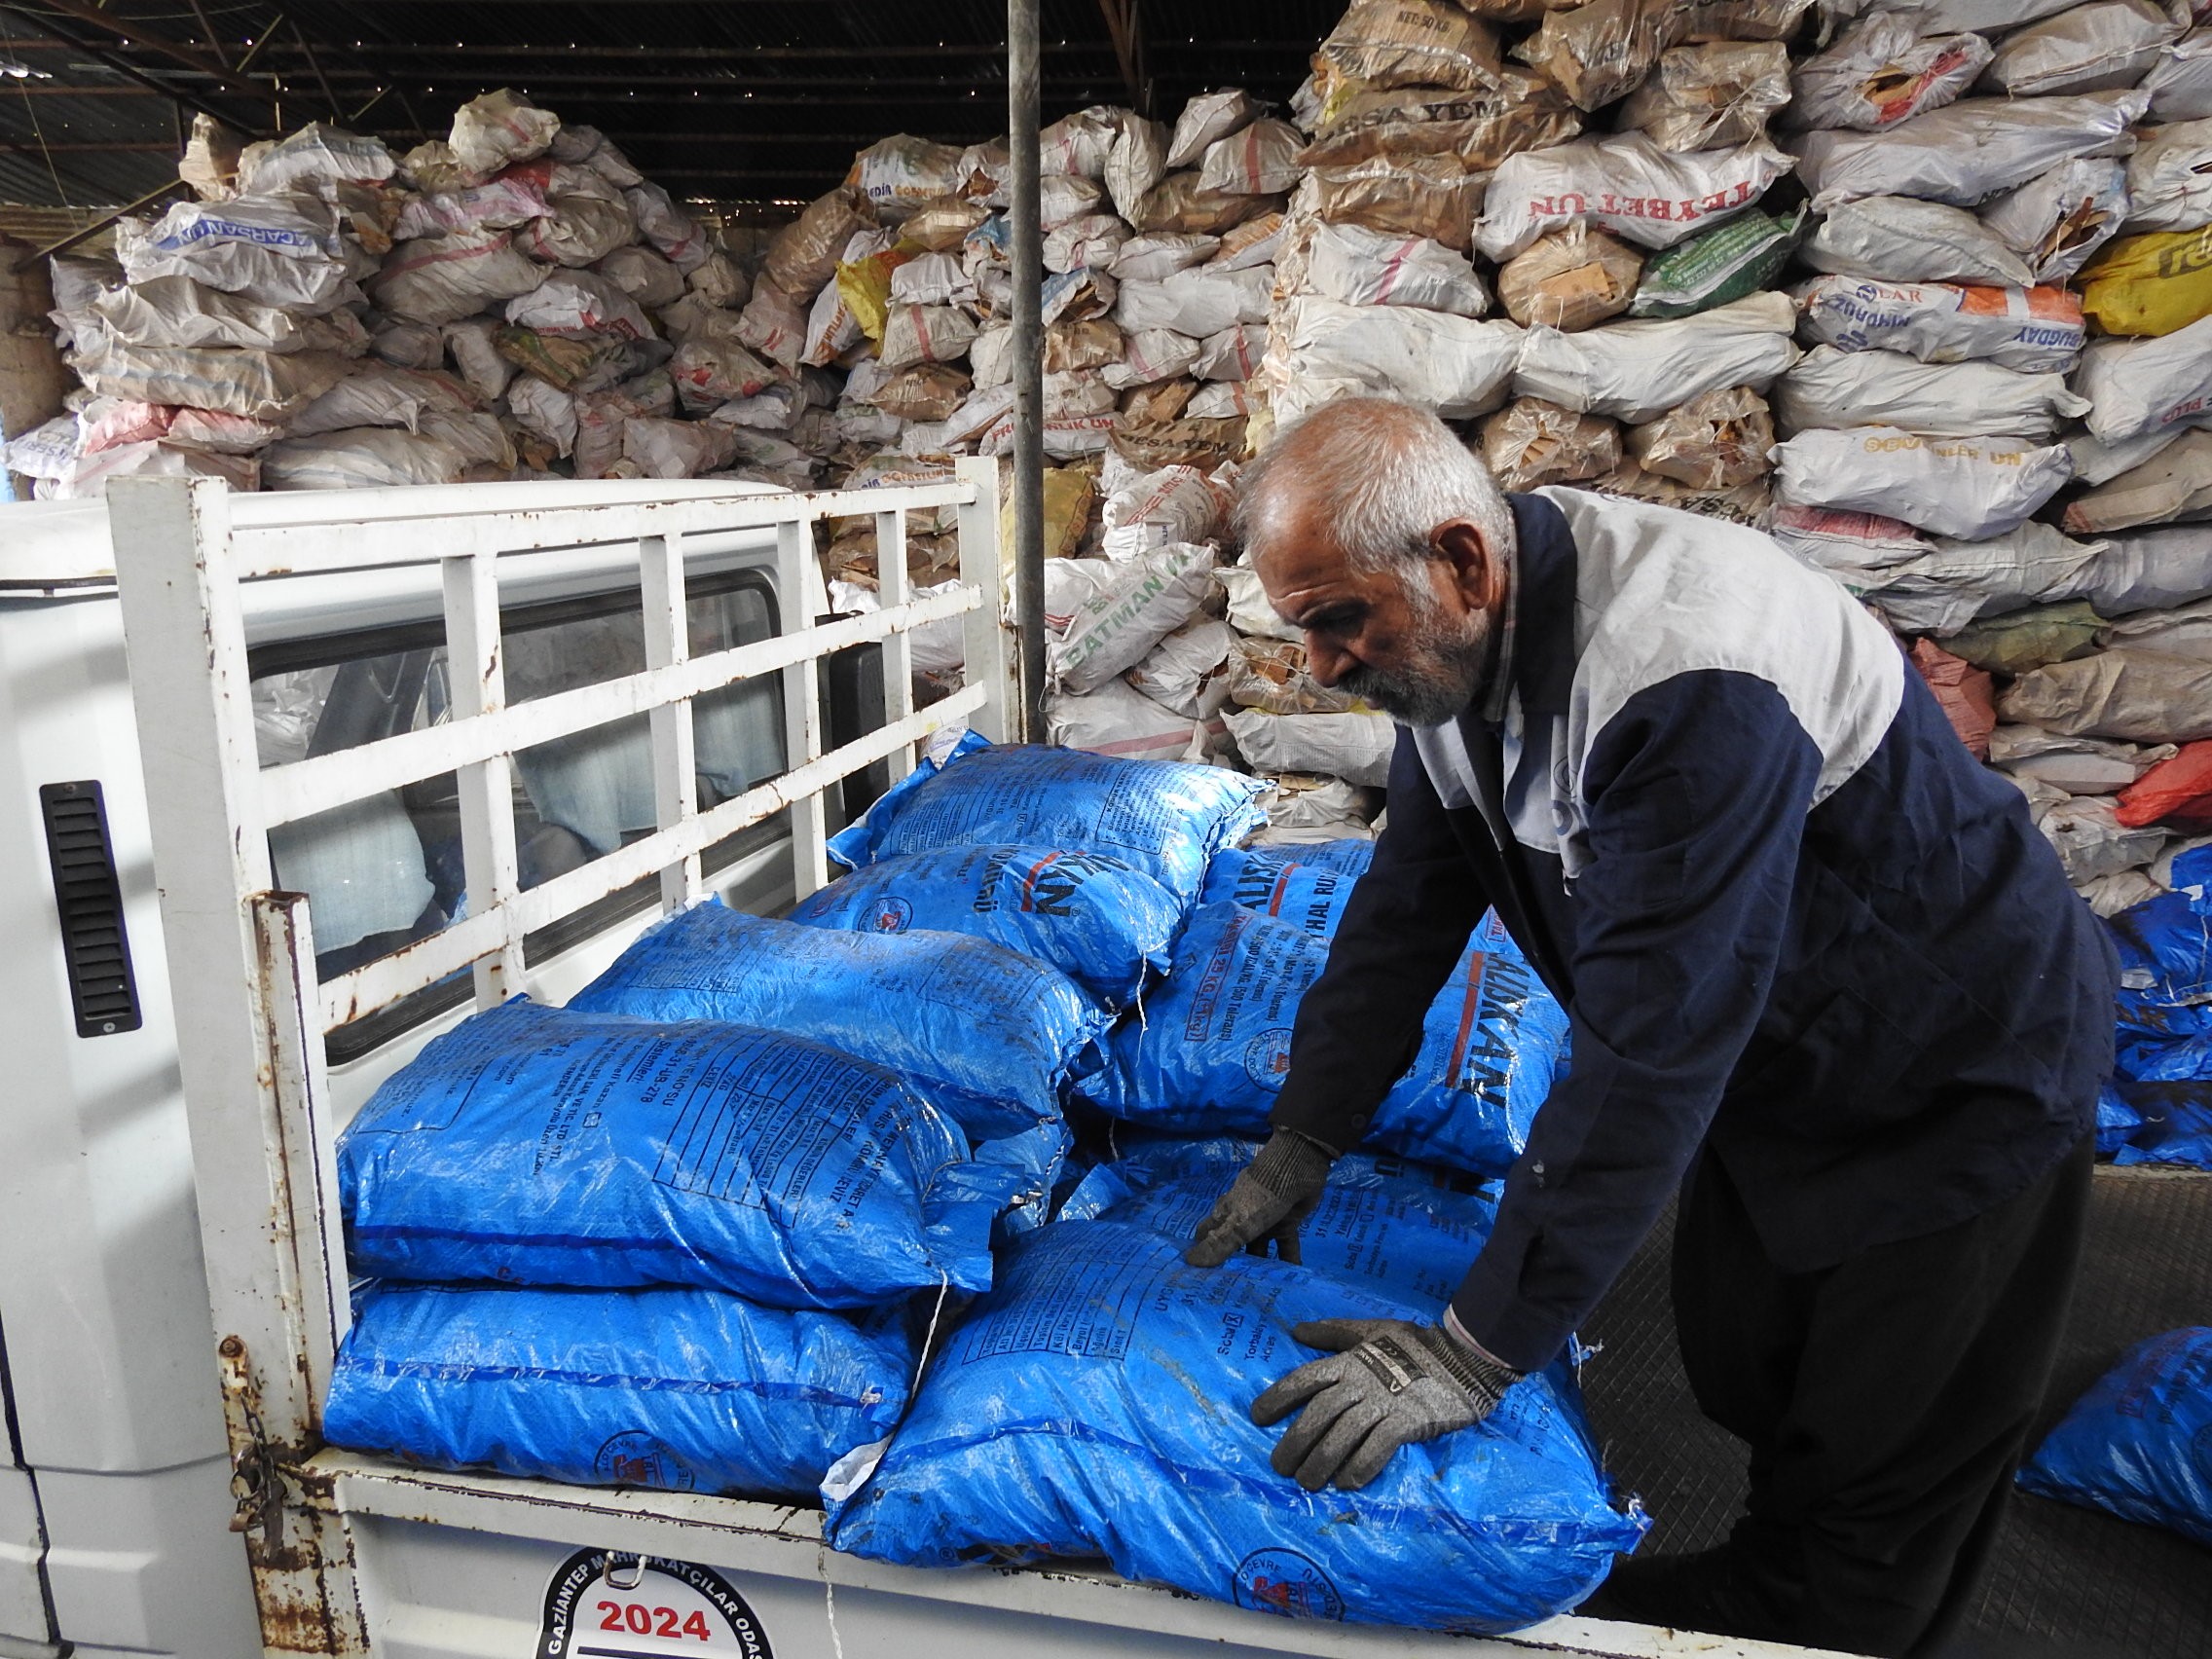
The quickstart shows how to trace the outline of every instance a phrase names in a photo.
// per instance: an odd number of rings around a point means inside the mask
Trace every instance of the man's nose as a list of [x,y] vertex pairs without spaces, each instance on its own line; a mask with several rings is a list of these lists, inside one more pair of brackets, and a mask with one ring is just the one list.
[[1333,687],[1337,682],[1354,663],[1351,654],[1324,641],[1314,633],[1306,631],[1305,640],[1309,675],[1324,688]]

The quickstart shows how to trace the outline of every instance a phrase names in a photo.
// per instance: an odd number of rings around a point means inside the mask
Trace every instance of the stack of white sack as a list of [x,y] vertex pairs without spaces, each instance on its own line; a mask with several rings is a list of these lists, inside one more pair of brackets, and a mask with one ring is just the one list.
[[1103,533],[1094,557],[1050,560],[1046,568],[1051,741],[1117,755],[1232,764],[1271,780],[1265,839],[1368,834],[1395,739],[1390,720],[1318,685],[1308,673],[1300,638],[1273,614],[1251,569],[1219,563],[1234,488],[1233,466],[1208,473],[1182,463],[1137,474],[1111,453],[1104,461]]
[[127,215],[114,227],[115,259],[64,258],[54,261],[55,327],[83,388],[71,397],[72,411],[39,434],[36,458],[22,439],[10,449],[12,468],[39,461],[37,496],[63,498],[102,493],[109,478],[136,475],[215,475],[243,490],[258,487],[265,453],[301,412],[324,398],[370,351],[369,312],[359,284],[387,247],[394,162],[381,142],[317,126],[237,156],[235,183],[214,200],[178,201],[156,220]]
[[[1175,131],[1124,110],[1093,106],[1050,125],[1040,136],[1048,558],[1097,550],[1100,467],[1144,472],[1174,464],[1215,471],[1245,448],[1245,381],[1257,359],[1292,134],[1237,92],[1198,99]],[[887,227],[850,243],[790,350],[850,368],[832,418],[846,451],[831,480],[849,489],[944,469],[957,455],[1008,456],[1014,445],[1013,296],[1004,144],[959,150],[902,135],[858,156],[844,196],[816,203],[807,214],[827,218],[836,200],[867,203]],[[878,575],[872,524],[839,523],[824,558],[833,578],[870,584]],[[949,564],[951,524],[909,525],[909,572],[922,578]],[[805,227],[805,216],[773,246],[752,308],[799,309],[777,250]]]
[[[1242,386],[1256,364],[1293,134],[1237,92],[1198,99],[1174,131],[1126,110],[1093,106],[1050,125],[1041,135],[1044,356],[1043,444],[1050,463],[1095,465],[1111,451],[1141,470],[1174,462],[1216,467],[1242,452],[1246,407]],[[834,264],[835,291],[818,293],[793,348],[801,360],[850,368],[833,421],[857,459],[894,454],[917,461],[1012,452],[1014,403],[1007,150],[999,143],[959,150],[902,135],[859,155],[846,189],[883,219],[885,228],[848,243]],[[797,313],[801,303],[773,247],[753,306]]]
[[2176,7],[2132,0],[2017,8],[1875,3],[1794,71],[1795,100],[1782,120],[1818,218],[1799,254],[1814,271],[1794,287],[1804,355],[1773,392],[1779,446],[1774,534],[1791,552],[1833,572],[1898,630],[1965,739],[2020,787],[2079,891],[2106,915],[2158,892],[2178,834],[2202,827],[2185,783],[2204,757],[2174,749],[2212,735],[2201,714],[2212,630],[2196,616],[2212,594],[2212,533],[2187,527],[2212,514],[2212,435],[2197,431],[2212,375],[2212,32]]
[[[2212,584],[2212,29],[2182,0],[1736,0],[1681,7],[1624,0],[1351,0],[1279,112],[1239,89],[1198,96],[1168,125],[1106,107],[1070,114],[1044,132],[1048,611],[1053,730],[1068,743],[1244,765],[1276,779],[1272,833],[1359,832],[1388,756],[1387,722],[1315,683],[1226,529],[1235,468],[1279,424],[1336,396],[1383,392],[1451,421],[1510,489],[1568,483],[1757,523],[1861,595],[1900,634],[1969,743],[2020,783],[2083,893],[2107,910],[2157,881],[2189,813],[2133,823],[2174,795],[2174,771],[2121,800],[2172,744],[2210,741],[2192,722]],[[296,268],[259,250],[213,257],[183,232],[132,287],[87,262],[55,262],[59,312],[87,360],[137,351],[70,421],[18,439],[10,461],[60,492],[119,470],[247,470],[279,438],[283,477],[319,483],[352,467],[499,476],[487,421],[533,465],[583,473],[709,471],[862,487],[941,475],[953,456],[1010,451],[1013,403],[1005,148],[894,136],[861,153],[848,179],[743,261],[686,246],[683,222],[598,137],[501,94],[381,174],[332,133],[194,205],[307,213]],[[842,605],[865,608],[878,575],[872,518],[836,524],[823,561]],[[907,524],[905,570],[917,591],[952,576],[950,514]],[[923,696],[958,682],[956,630],[916,653]],[[245,262],[272,287],[219,286],[203,274]]]
[[319,125],[239,150],[220,127],[203,117],[179,171],[196,193],[155,221],[127,217],[115,229],[116,260],[56,259],[56,322],[84,387],[70,431],[45,434],[41,494],[82,495],[129,472],[212,472],[242,488],[293,489],[417,484],[550,475],[687,477],[750,461],[791,470],[784,434],[756,457],[751,432],[772,426],[824,458],[835,447],[825,417],[811,433],[790,434],[828,392],[754,356],[735,341],[748,275],[604,136],[500,90],[458,111],[448,135],[395,158],[380,140]]
[[1507,64],[1496,25],[1473,8],[1432,0],[1354,0],[1313,56],[1313,73],[1291,100],[1292,116],[1309,138],[1298,152],[1299,178],[1286,220],[1261,381],[1263,426],[1288,422],[1338,396],[1381,393],[1400,397],[1458,422],[1491,413],[1508,396],[1524,330],[1496,312],[1493,290],[1474,262],[1475,228],[1489,178],[1507,156],[1577,134],[1583,119],[1548,76]]

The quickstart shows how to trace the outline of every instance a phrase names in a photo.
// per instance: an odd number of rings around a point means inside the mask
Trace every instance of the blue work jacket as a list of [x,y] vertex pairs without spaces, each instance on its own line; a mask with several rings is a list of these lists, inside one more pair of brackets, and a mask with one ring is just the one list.
[[1507,1181],[1494,1231],[1452,1304],[1465,1331],[1500,1359],[1526,1370],[1547,1363],[1616,1277],[1705,1144],[1735,1180],[1769,1256],[1787,1272],[1816,1272],[1865,1248],[1956,1225],[2027,1189],[2088,1131],[2112,1053],[2116,957],[2011,785],[1974,762],[1894,641],[1842,588],[1753,531],[1645,504],[1552,488],[1511,498],[1520,535],[1506,647],[1475,708],[1444,726],[1399,730],[1383,834],[1298,1019],[1274,1123],[1348,1149],[1415,1051],[1422,1018],[1487,907],[1493,906],[1571,1018],[1571,1054]]

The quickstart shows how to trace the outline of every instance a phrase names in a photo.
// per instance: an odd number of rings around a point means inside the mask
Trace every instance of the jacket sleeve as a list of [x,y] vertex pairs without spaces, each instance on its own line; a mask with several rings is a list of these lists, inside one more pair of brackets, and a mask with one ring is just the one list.
[[1400,727],[1387,784],[1387,820],[1369,871],[1354,887],[1320,977],[1306,993],[1294,1025],[1288,1071],[1271,1121],[1343,1152],[1361,1141],[1377,1107],[1417,1052],[1423,1018],[1450,975],[1489,903],[1407,730]]
[[1590,860],[1574,884],[1570,1066],[1536,1118],[1527,1149],[1509,1173],[1493,1231],[1452,1304],[1463,1330],[1499,1360],[1526,1371],[1547,1364],[1614,1280],[1651,1226],[1697,1151],[1769,995],[1790,903],[1802,832],[1820,769],[1820,755],[1774,685],[1748,674],[1701,669],[1639,691],[1599,734],[1584,771]]

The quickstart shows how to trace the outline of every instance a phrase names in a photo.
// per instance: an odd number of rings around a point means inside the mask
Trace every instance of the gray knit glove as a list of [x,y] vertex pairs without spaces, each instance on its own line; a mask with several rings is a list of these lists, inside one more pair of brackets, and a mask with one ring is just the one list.
[[1241,1249],[1265,1256],[1269,1239],[1274,1242],[1282,1261],[1300,1263],[1299,1227],[1316,1205],[1336,1155],[1320,1143],[1290,1129],[1276,1129],[1198,1229],[1184,1258],[1190,1266],[1215,1268]]
[[1312,1492],[1331,1482],[1349,1491],[1372,1483],[1400,1446],[1473,1425],[1487,1417],[1521,1375],[1442,1327],[1396,1320],[1333,1319],[1301,1323],[1292,1333],[1300,1345],[1329,1350],[1330,1356],[1309,1362],[1278,1381],[1256,1399],[1250,1414],[1255,1425],[1270,1426],[1303,1404],[1305,1409],[1272,1453],[1272,1467]]

